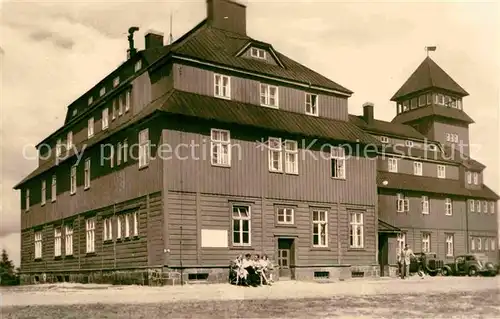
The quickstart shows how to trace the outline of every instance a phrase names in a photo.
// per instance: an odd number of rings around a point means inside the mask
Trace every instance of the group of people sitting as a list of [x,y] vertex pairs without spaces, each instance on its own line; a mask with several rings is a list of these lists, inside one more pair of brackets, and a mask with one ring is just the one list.
[[231,262],[230,268],[229,279],[230,283],[236,285],[250,286],[255,287],[263,285],[271,285],[273,281],[272,276],[273,265],[272,263],[265,254],[261,256],[257,254],[253,256],[247,252],[244,257],[241,255]]

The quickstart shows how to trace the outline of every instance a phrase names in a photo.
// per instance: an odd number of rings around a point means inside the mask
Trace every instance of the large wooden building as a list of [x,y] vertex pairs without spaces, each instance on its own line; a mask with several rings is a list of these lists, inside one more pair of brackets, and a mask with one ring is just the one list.
[[[16,186],[21,192],[21,269],[23,282],[67,280],[81,281],[155,283],[159,277],[172,284],[195,280],[226,281],[230,260],[243,253],[266,254],[278,264],[280,277],[302,280],[317,278],[345,278],[353,276],[377,276],[389,266],[397,235],[418,248],[421,229],[432,230],[431,248],[444,246],[443,235],[454,229],[456,250],[465,249],[465,238],[493,238],[492,214],[465,214],[465,203],[469,199],[482,208],[488,199],[488,210],[496,212],[494,193],[479,183],[466,183],[469,170],[479,182],[484,167],[474,161],[446,160],[441,150],[446,143],[438,134],[451,122],[468,141],[466,123],[453,117],[443,120],[443,111],[468,118],[463,111],[439,105],[439,96],[425,107],[415,108],[411,99],[424,91],[411,86],[393,99],[404,107],[392,123],[373,120],[373,105],[366,105],[363,117],[349,116],[347,103],[351,91],[281,54],[270,44],[250,38],[246,32],[246,7],[228,0],[207,0],[207,18],[175,42],[165,46],[162,34],[151,32],[146,34],[145,49],[137,51],[134,46],[132,28],[127,61],[69,105],[64,125],[37,145],[40,156],[39,167]],[[431,136],[438,160],[423,161],[423,176],[411,176],[412,159],[400,159],[397,173],[387,170],[389,160],[375,157],[390,143],[412,141],[414,147]],[[453,211],[452,217],[442,216],[437,204],[446,201],[449,184],[456,187],[451,195]],[[417,216],[418,197],[429,192],[431,214]],[[435,178],[437,162],[446,166],[446,179]],[[455,92],[447,87],[431,86],[424,93]],[[381,268],[379,251],[385,250],[386,261]],[[429,218],[444,223],[436,229]],[[397,194],[404,194],[403,201],[396,201]],[[402,202],[404,213],[397,212]]]

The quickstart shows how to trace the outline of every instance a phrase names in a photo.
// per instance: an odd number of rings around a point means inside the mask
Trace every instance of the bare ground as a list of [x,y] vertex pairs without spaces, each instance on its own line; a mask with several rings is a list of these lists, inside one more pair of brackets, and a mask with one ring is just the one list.
[[500,295],[498,278],[431,277],[421,280],[415,277],[405,281],[396,279],[388,280],[352,280],[344,282],[322,284],[290,281],[278,283],[271,287],[249,288],[226,285],[193,285],[181,287],[157,287],[86,285],[50,285],[26,286],[2,291],[2,299],[1,318],[144,318],[152,319],[161,318],[500,318]]

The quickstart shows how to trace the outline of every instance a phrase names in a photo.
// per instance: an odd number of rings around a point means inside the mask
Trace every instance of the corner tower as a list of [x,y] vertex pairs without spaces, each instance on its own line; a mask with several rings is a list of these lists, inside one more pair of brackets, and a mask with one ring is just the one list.
[[[464,154],[469,155],[469,125],[475,122],[464,112],[463,98],[470,95],[458,84],[440,67],[428,56],[423,61],[390,100],[397,103],[397,115],[391,122],[410,125],[428,138],[461,150]],[[463,145],[461,149],[459,144]]]

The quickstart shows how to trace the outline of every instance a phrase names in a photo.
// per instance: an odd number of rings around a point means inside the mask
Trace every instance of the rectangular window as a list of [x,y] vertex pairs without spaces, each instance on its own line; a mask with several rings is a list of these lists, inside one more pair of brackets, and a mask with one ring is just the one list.
[[67,151],[71,150],[73,146],[73,134],[71,131],[67,133]]
[[435,97],[437,97],[437,104],[442,105],[444,105],[444,95],[440,94],[439,94]]
[[138,212],[134,212],[133,214],[132,212],[132,232],[133,236],[138,236],[138,232],[139,226],[138,224],[139,220],[138,221],[139,217]]
[[306,98],[305,103],[305,113],[308,115],[318,116],[319,115],[318,104],[318,95],[314,94],[306,93],[305,98]]
[[432,103],[432,95],[431,93],[427,93],[427,105],[433,104]]
[[104,130],[108,128],[109,126],[109,112],[108,108],[106,108],[102,110],[102,130]]
[[364,236],[363,217],[363,213],[359,212],[351,212],[350,215],[350,247],[353,248],[363,248],[364,246]]
[[404,101],[403,104],[403,111],[405,112],[409,110],[409,101]]
[[91,95],[88,99],[88,105],[91,105],[93,102],[93,98]]
[[462,108],[462,101],[463,100],[459,99],[457,101],[457,108],[461,110]]
[[476,201],[476,212],[480,213],[481,211],[481,204],[480,200],[476,200],[475,203]]
[[142,62],[143,61],[139,60],[135,63],[134,70],[135,72],[139,71],[142,67]]
[[452,201],[450,198],[446,198],[445,201],[445,215],[450,216],[453,214]]
[[129,91],[127,91],[125,97],[125,112],[128,112],[130,108],[131,98],[131,92]]
[[422,163],[420,162],[413,162],[413,165],[414,175],[422,176],[423,172],[422,174]]
[[444,99],[444,105],[449,107],[450,105],[451,98],[449,96],[445,96]]
[[[109,156],[110,164],[110,168],[113,168],[114,167],[115,157],[115,152],[114,145],[111,145],[110,152],[110,158]],[[138,159],[141,160],[141,159],[142,158]],[[141,153],[140,154],[141,156]],[[140,164],[140,161],[139,162]]]
[[459,138],[458,134],[453,133],[452,136],[452,142],[457,143],[459,142]]
[[77,170],[77,166],[75,165],[71,167],[70,180],[70,193],[71,195],[76,193],[77,185],[76,174]]
[[287,208],[281,207],[277,209],[277,224],[293,225],[294,223],[294,209],[292,208]]
[[120,117],[123,113],[125,107],[126,101],[126,96],[127,95],[124,94],[120,95],[118,99],[119,99],[118,108],[118,114]]
[[123,162],[126,163],[128,159],[128,141],[126,138],[123,143]]
[[30,190],[27,188],[25,192],[25,209],[28,210],[29,210],[30,206]]
[[121,163],[122,159],[122,146],[121,142],[118,142],[117,147],[117,158],[116,163],[118,167]]
[[281,138],[268,137],[268,150],[269,166],[269,170],[272,172],[282,172],[282,149]]
[[57,191],[57,180],[56,175],[54,175],[52,176],[51,189],[51,201],[54,202],[56,201]]
[[139,132],[139,168],[141,168],[146,167],[149,163],[149,133],[148,129],[145,129]]
[[484,238],[484,251],[488,251],[489,249],[489,238]]
[[86,253],[91,253],[95,252],[95,218],[90,218],[86,220]]
[[214,74],[214,96],[222,98],[229,99],[231,98],[230,81],[230,77],[223,75],[218,74]]
[[333,147],[332,145],[331,150],[331,176],[334,178],[341,179],[345,179],[346,177],[346,166],[345,151],[343,147]]
[[495,204],[494,202],[490,202],[490,213],[493,214],[495,213]]
[[113,81],[113,87],[117,87],[119,85],[120,81],[120,80],[119,76],[118,76],[114,78]]
[[65,255],[68,256],[69,256],[73,255],[73,227],[69,225],[66,225],[65,228]]
[[437,174],[438,178],[446,178],[446,166],[444,165],[437,165]]
[[92,117],[88,119],[88,138],[91,138],[94,134],[94,118]]
[[251,246],[251,215],[250,206],[233,205],[232,210],[232,223],[233,229],[232,234],[233,232],[233,246]]
[[266,59],[266,51],[258,48],[251,48],[251,56],[255,58],[264,59]]
[[496,238],[492,238],[490,241],[490,247],[491,249],[489,250],[494,251],[495,251],[495,246]]
[[447,142],[451,142],[452,140],[451,134],[449,133],[444,134],[446,135],[446,140]]
[[477,250],[475,248],[475,243],[476,241],[474,237],[471,237],[471,251]]
[[419,95],[418,104],[420,106],[425,106],[426,104],[426,95],[421,95],[420,97]]
[[285,146],[284,150],[285,154],[285,173],[290,174],[298,174],[298,143],[295,141],[289,140],[285,140]]
[[421,200],[422,206],[422,214],[429,214],[429,200],[427,196],[422,196]]
[[226,130],[212,129],[211,132],[211,164],[219,166],[231,166],[231,159],[230,132]]
[[409,210],[409,199],[404,196],[404,194],[398,193],[397,196],[397,212],[408,212]]
[[125,225],[125,232],[124,237],[126,238],[130,237],[130,215],[128,214],[126,214],[122,217],[124,217]]
[[473,200],[469,200],[469,210],[470,212],[474,212],[475,210],[475,201]]
[[389,158],[388,161],[388,170],[389,172],[393,172],[397,173],[398,171],[398,160],[395,158]]
[[485,201],[483,201],[483,211],[484,213],[488,213],[488,203]]
[[454,253],[454,236],[451,234],[447,234],[446,237],[446,256],[449,257],[453,257]]
[[405,143],[406,147],[413,147],[414,145],[413,141],[410,140],[406,140]]
[[324,210],[313,210],[312,215],[312,227],[313,247],[328,247],[328,212]]
[[479,175],[476,171],[475,173],[474,171],[473,176],[474,185],[478,185],[479,183]]
[[62,150],[62,140],[60,139],[58,139],[56,143],[56,157],[57,157],[61,156]]
[[34,234],[35,252],[35,259],[41,259],[42,257],[42,231],[36,231]]
[[431,242],[431,237],[430,233],[422,233],[422,252],[430,252]]
[[398,257],[400,255],[402,250],[405,248],[406,242],[406,233],[402,232],[402,233],[397,234],[397,247],[396,249]]
[[482,250],[482,238],[477,238],[477,250],[480,251]]
[[103,96],[106,92],[106,88],[104,87],[102,87],[99,92],[99,96]]
[[111,240],[113,239],[112,222],[112,218],[105,218],[103,222],[103,240],[106,241]]
[[118,216],[116,217],[117,225],[117,239],[120,239],[122,236],[122,230],[123,220],[123,216]]
[[265,84],[260,84],[260,101],[262,106],[272,107],[274,108],[278,108],[278,94],[279,90],[278,87]]
[[411,109],[415,109],[417,106],[417,98],[413,98],[412,100],[411,98]]
[[118,98],[114,98],[116,99],[113,99],[112,104],[112,120],[115,120],[117,116],[118,106],[119,101]]
[[42,206],[46,204],[46,180],[42,180],[41,191],[41,204]]
[[86,189],[90,188],[91,174],[91,160],[92,159],[88,158],[85,160],[84,175],[84,189]]
[[54,229],[54,256],[57,257],[61,256],[62,254],[62,236],[61,229],[62,228],[58,227]]
[[467,172],[467,182],[468,184],[472,184],[472,174],[471,172]]

